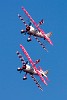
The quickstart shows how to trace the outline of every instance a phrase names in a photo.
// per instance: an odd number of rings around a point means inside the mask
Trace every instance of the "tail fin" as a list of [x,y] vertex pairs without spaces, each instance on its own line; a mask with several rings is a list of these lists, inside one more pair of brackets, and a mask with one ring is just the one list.
[[50,38],[50,37],[52,34],[52,32],[50,32],[45,35]]
[[47,75],[48,74],[48,70],[44,71],[44,74]]
[[48,70],[45,71],[41,74],[47,79],[45,80],[49,80],[47,76],[48,72]]
[[44,77],[47,79],[45,80],[49,80],[47,76],[48,72],[48,70],[47,70],[45,71],[44,72]]

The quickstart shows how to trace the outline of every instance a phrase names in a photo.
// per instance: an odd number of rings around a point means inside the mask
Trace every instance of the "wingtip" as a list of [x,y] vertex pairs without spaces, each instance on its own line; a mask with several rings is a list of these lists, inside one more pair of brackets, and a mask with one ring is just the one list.
[[22,47],[21,43],[20,46],[21,47]]
[[53,47],[53,43],[51,42],[50,43]]
[[45,82],[44,82],[46,86],[49,85]]
[[52,40],[51,42],[49,43],[53,46]]
[[47,48],[46,51],[47,52],[48,52]]
[[18,15],[19,17],[19,14]]
[[43,91],[43,89],[40,90]]
[[53,42],[52,45],[53,47]]
[[46,82],[46,87],[48,85]]
[[16,51],[16,55],[18,52],[20,51]]
[[23,5],[21,8],[24,9]]

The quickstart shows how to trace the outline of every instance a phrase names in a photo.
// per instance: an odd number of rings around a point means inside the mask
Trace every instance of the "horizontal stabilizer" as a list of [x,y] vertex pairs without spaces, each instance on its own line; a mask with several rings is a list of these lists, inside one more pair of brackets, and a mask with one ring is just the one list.
[[40,61],[40,59],[39,59],[35,61],[34,64],[38,64]]
[[38,24],[38,27],[44,23],[44,22],[43,18]]

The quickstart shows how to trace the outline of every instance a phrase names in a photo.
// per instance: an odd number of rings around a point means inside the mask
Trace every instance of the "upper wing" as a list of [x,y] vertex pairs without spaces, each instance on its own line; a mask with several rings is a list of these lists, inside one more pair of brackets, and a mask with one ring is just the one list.
[[16,53],[20,59],[20,61],[21,61],[24,66],[26,63],[24,60],[24,59],[20,53],[19,52],[18,50]]
[[36,67],[34,63],[27,52],[24,47],[20,44],[20,46],[22,50],[28,59],[32,66],[35,70],[43,82],[43,83],[47,85],[46,81],[44,79],[39,71]]
[[40,28],[39,27],[35,21],[34,21],[30,15],[23,6],[22,9],[25,13],[30,19],[31,21],[35,26],[38,30],[39,31],[43,34],[45,39],[52,45],[53,45],[53,44],[49,37],[47,37],[45,32]]
[[31,77],[34,81],[39,89],[43,91],[42,87],[40,85],[34,76],[30,74]]

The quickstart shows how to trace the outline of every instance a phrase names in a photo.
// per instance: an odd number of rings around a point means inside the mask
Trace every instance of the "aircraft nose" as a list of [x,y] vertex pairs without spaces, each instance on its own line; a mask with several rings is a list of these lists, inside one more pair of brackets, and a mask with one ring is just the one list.
[[26,31],[29,31],[30,30],[30,26],[27,26],[26,29]]

